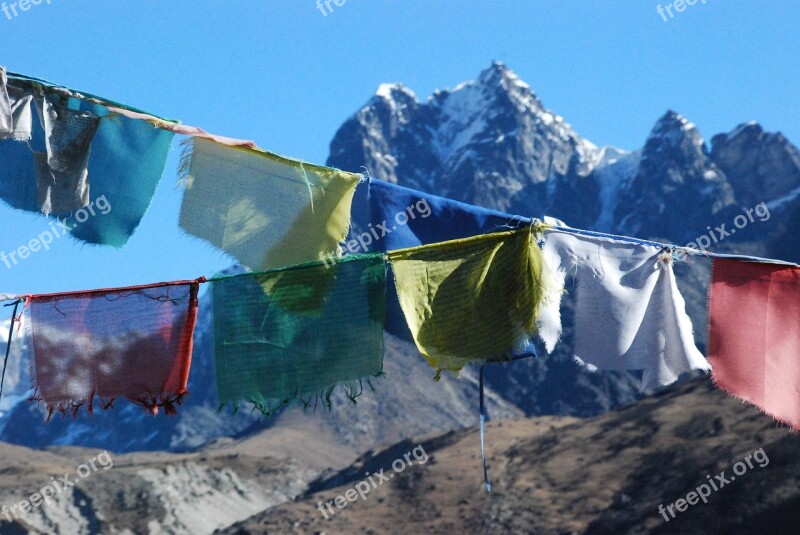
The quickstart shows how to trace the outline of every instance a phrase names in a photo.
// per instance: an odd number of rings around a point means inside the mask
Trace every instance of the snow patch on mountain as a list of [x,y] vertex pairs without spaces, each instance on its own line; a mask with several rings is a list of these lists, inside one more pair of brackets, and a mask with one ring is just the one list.
[[434,141],[433,148],[439,159],[444,162],[450,160],[454,155],[459,156],[465,146],[469,145],[478,134],[482,134],[486,128],[487,122],[485,116],[491,98],[484,92],[482,87],[471,82],[459,85],[453,92],[441,92],[436,100],[439,104],[440,121],[432,132]]
[[767,208],[772,212],[780,209],[788,205],[800,197],[800,187],[797,187],[785,195],[766,203]]
[[600,157],[594,168],[594,174],[600,187],[599,200],[601,208],[600,214],[594,225],[594,230],[611,233],[614,229],[614,217],[621,191],[625,189],[636,174],[641,156],[641,150],[630,152],[612,147],[604,147],[599,150]]

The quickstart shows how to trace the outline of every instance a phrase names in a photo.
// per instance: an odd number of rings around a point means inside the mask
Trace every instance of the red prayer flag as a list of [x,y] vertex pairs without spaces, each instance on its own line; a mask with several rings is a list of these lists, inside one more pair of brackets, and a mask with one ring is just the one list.
[[191,363],[193,334],[197,315],[198,280],[114,289],[29,296],[26,301],[33,352],[31,370],[36,392],[33,399],[47,403],[48,420],[54,411],[77,413],[85,405],[91,414],[96,395],[102,408],[107,409],[117,397],[124,397],[147,408],[154,416],[162,406],[167,414],[177,414],[175,406],[187,392],[188,375]]
[[724,390],[757,406],[766,413],[800,430],[800,268],[773,264],[752,263],[723,259],[714,259],[709,304],[709,358],[715,383]]

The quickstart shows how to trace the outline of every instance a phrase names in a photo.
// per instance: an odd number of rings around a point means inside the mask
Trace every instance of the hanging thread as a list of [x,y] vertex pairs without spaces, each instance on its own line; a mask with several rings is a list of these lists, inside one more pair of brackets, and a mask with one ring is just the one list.
[[2,399],[3,386],[10,352],[14,326],[16,319],[16,315],[21,299],[3,306],[7,307],[13,305],[14,307],[10,324],[6,351],[2,371],[2,375],[0,375],[0,399]]

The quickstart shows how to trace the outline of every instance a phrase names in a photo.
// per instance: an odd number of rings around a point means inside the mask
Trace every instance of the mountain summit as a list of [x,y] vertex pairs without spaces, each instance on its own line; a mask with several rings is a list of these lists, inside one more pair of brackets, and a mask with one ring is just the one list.
[[641,149],[629,151],[613,147],[599,147],[579,135],[561,116],[546,108],[532,88],[503,63],[494,62],[474,80],[461,83],[454,88],[436,91],[423,103],[404,85],[382,85],[372,99],[341,126],[331,143],[328,165],[354,171],[366,167],[375,177],[490,208],[531,216],[553,215],[576,227],[631,234],[682,244],[708,232],[707,226],[715,226],[759,203],[774,204],[781,211],[782,229],[776,224],[730,242],[755,242],[745,248],[800,261],[800,249],[785,246],[782,236],[800,214],[800,151],[780,133],[768,133],[756,122],[743,123],[728,134],[713,135],[710,149],[696,125],[675,111],[667,111],[655,124]]
[[[374,97],[339,129],[331,144],[330,165],[351,170],[365,165],[374,176],[420,189],[502,210],[511,210],[519,204],[518,193],[529,188],[542,189],[550,180],[563,181],[568,190],[590,173],[599,155],[597,147],[583,139],[558,115],[546,109],[531,88],[502,63],[495,62],[474,81],[461,83],[454,88],[437,91],[423,103],[408,89],[400,85],[382,85]],[[553,195],[562,196],[561,187]]]

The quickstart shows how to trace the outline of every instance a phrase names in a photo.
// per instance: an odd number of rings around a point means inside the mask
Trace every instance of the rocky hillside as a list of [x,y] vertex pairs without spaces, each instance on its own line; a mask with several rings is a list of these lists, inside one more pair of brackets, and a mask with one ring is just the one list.
[[[478,433],[475,429],[410,439],[390,448],[368,452],[351,467],[314,484],[306,494],[221,531],[226,534],[411,533],[533,533],[544,534],[577,533],[662,533],[707,534],[795,533],[800,517],[800,440],[753,407],[745,405],[715,389],[709,379],[699,379],[623,409],[589,420],[551,417],[495,422],[488,426],[488,441],[493,493],[483,490]],[[393,462],[420,444],[429,458],[424,464],[415,463],[346,507],[325,518],[317,506],[343,494],[363,480],[365,471],[393,473]],[[724,486],[708,490],[705,504],[694,495],[695,505],[683,505],[683,513],[672,505],[709,481],[723,472]],[[669,521],[658,511],[661,504]],[[744,464],[749,455],[752,468]]]
[[[293,418],[292,424],[237,439],[222,439],[194,453],[140,453],[107,455],[95,449],[60,447],[38,450],[0,444],[4,467],[0,471],[0,534],[224,533],[228,534],[461,533],[776,533],[793,533],[800,518],[800,440],[760,411],[716,390],[708,379],[697,379],[623,409],[590,419],[565,417],[509,418],[488,423],[487,448],[493,492],[484,489],[477,428],[407,438],[396,443],[373,447],[356,458],[351,448],[338,445],[337,431],[308,418]],[[54,493],[54,497],[26,514],[13,507],[53,482],[66,480],[76,484]],[[688,495],[720,474],[726,482],[722,488],[707,490],[706,503],[700,501],[679,511],[674,504]],[[361,488],[365,499],[351,493],[352,503],[323,515],[319,508],[352,488]]]

